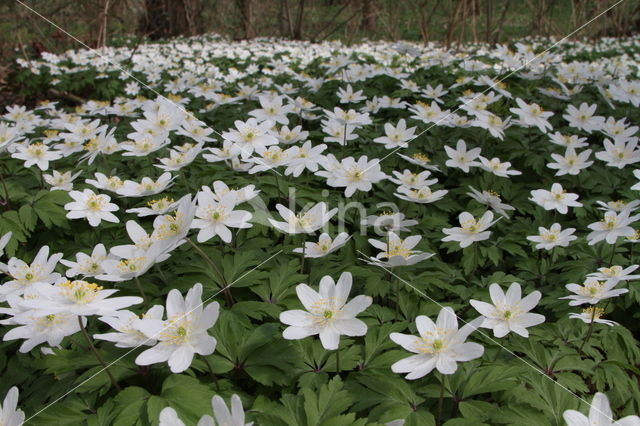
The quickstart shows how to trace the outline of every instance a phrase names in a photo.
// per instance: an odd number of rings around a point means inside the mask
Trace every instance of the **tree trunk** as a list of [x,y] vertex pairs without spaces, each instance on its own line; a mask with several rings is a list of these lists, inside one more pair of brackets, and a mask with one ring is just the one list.
[[361,0],[362,6],[362,17],[360,25],[360,30],[366,32],[368,37],[372,37],[370,36],[377,31],[377,21],[376,0]]
[[240,11],[241,18],[242,20],[241,24],[243,31],[243,37],[246,39],[250,39],[256,36],[254,21],[253,10],[253,0],[236,0],[236,4]]
[[201,0],[144,0],[145,9],[139,25],[140,31],[143,35],[149,36],[150,38],[155,39],[184,35],[188,36],[197,34],[196,24],[198,11],[202,8],[200,4]]

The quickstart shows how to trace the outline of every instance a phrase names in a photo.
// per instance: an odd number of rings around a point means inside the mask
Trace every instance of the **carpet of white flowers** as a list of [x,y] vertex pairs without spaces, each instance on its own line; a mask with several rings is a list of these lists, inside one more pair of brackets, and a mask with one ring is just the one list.
[[436,46],[375,42],[352,46],[266,40],[234,42],[208,36],[135,46],[48,54],[36,61],[18,60],[16,79],[29,94],[51,99],[33,108],[7,105],[0,118],[0,415],[1,425],[237,425],[535,425],[640,425],[639,279],[640,201],[639,169],[640,38],[587,41],[528,40],[498,47],[471,45],[448,51]]

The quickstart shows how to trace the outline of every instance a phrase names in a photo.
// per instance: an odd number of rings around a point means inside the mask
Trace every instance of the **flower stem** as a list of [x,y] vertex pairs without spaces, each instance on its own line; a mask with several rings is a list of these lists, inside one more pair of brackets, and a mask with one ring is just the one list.
[[442,374],[440,374],[441,378],[441,383],[440,394],[438,404],[437,414],[436,421],[436,425],[439,426],[442,424],[442,414],[444,399],[445,384],[446,376]]
[[338,344],[338,348],[336,350],[336,373],[339,373],[340,369],[340,348]]
[[217,384],[217,379],[208,360],[207,360],[206,356],[202,355],[201,356],[201,357],[204,361],[208,369],[210,376],[211,377],[214,384],[216,384],[216,387],[218,387]]
[[596,313],[596,308],[594,304],[592,307],[592,312],[591,319],[587,333],[579,349],[579,352],[582,352],[583,348],[590,338],[593,332],[595,315]]
[[0,171],[0,182],[2,186],[4,193],[2,205],[6,205],[10,210],[11,208],[11,204],[9,198],[9,194],[4,178],[2,171],[1,169]]
[[191,187],[189,180],[186,175],[186,173],[184,170],[181,174],[180,172],[181,177],[185,184],[185,186],[189,194],[193,193],[194,192],[192,188]]
[[618,240],[617,238],[615,243],[614,243],[610,258],[608,267],[612,266],[612,264],[615,253],[617,246]]
[[280,186],[278,175],[279,174],[277,171],[273,170],[275,179],[275,184],[277,188],[278,192],[278,196],[281,201],[285,201],[285,198]]
[[305,233],[303,233],[302,248],[301,257],[300,274],[304,274],[305,258],[305,252],[306,246],[307,234]]
[[345,121],[343,132],[343,136],[342,153],[344,158],[346,146],[347,142],[346,137],[347,139],[347,124]]
[[146,303],[146,298],[144,290],[139,280],[138,276],[135,276],[135,281],[141,296],[142,297],[144,302]]
[[122,390],[121,388],[109,370],[107,365],[95,347],[84,326],[82,321],[83,317],[78,315],[78,320],[81,331],[90,348],[94,354],[99,363],[100,363],[110,379],[113,385],[118,391]]
[[189,238],[186,238],[187,241],[212,268],[220,280],[220,284],[228,307],[233,305],[233,299],[229,287],[226,282],[224,276],[221,271],[212,259],[200,248]]

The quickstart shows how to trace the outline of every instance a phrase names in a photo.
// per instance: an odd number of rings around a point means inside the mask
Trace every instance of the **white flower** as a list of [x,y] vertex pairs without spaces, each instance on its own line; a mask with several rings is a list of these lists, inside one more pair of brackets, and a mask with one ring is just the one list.
[[523,173],[517,170],[509,169],[511,166],[511,162],[501,162],[499,158],[495,157],[490,160],[486,159],[485,157],[479,156],[480,162],[481,162],[480,167],[484,170],[492,173],[497,176],[503,177],[507,177],[507,178],[511,175],[520,175]]
[[607,396],[603,393],[597,392],[594,397],[590,406],[588,417],[578,411],[572,410],[564,410],[563,417],[568,426],[588,426],[592,425],[603,426],[636,426],[640,425],[640,418],[636,415],[630,415],[616,421],[613,420],[613,416]]
[[566,192],[560,183],[553,183],[550,191],[542,189],[531,191],[532,198],[529,199],[547,210],[556,210],[561,214],[566,214],[568,211],[568,207],[581,207],[583,203],[577,202],[578,194]]
[[19,395],[18,388],[14,386],[15,387],[10,388],[6,395],[2,405],[0,405],[0,424],[4,426],[20,426],[24,424],[25,414],[21,409],[17,409],[18,397]]
[[93,186],[97,189],[108,190],[106,191],[117,192],[125,183],[117,176],[107,176],[99,172],[94,174],[96,179],[86,179],[85,182]]
[[119,311],[113,316],[104,316],[97,318],[101,321],[107,324],[116,331],[103,334],[93,334],[94,339],[114,342],[116,347],[125,348],[138,347],[143,345],[154,346],[157,341],[148,337],[133,326],[142,319],[161,320],[164,313],[164,307],[160,305],[155,305],[144,314],[140,316],[130,311],[126,310]]
[[599,205],[598,210],[609,211],[613,211],[617,213],[621,212],[624,210],[631,212],[638,210],[640,207],[640,200],[634,200],[628,203],[622,200],[618,200],[614,201],[610,201],[606,203],[602,201],[595,201]]
[[182,244],[189,231],[195,215],[196,207],[196,200],[191,201],[191,195],[187,194],[180,199],[176,211],[171,215],[160,215],[155,218],[153,224],[154,230],[151,236],[151,240],[155,242],[161,242],[165,243],[167,247],[167,251],[171,251],[176,247]]
[[259,123],[270,120],[272,123],[274,122],[285,125],[289,123],[289,119],[287,118],[287,114],[292,113],[294,106],[291,104],[283,105],[283,97],[279,96],[269,97],[271,96],[259,96],[258,99],[262,108],[251,111],[249,115],[253,116]]
[[492,136],[501,140],[505,139],[504,138],[504,133],[507,128],[511,126],[511,117],[508,117],[503,120],[498,116],[494,114],[485,112],[486,113],[477,115],[475,120],[473,120],[471,124],[485,129],[489,131]]
[[435,171],[439,170],[438,166],[432,165],[430,157],[424,154],[420,153],[416,153],[411,156],[407,156],[399,153],[397,153],[398,156],[411,163],[419,166],[425,169]]
[[621,169],[630,164],[640,162],[640,149],[638,149],[638,137],[633,137],[627,141],[621,140],[617,140],[613,143],[606,138],[603,143],[605,151],[596,152],[595,156],[598,159],[605,162],[607,166],[614,167]]
[[400,119],[398,123],[395,127],[390,123],[385,123],[384,128],[386,136],[374,138],[372,142],[384,144],[386,149],[403,148],[407,148],[409,143],[415,136],[416,127],[407,128],[405,119]]
[[64,207],[68,212],[66,217],[70,219],[75,219],[86,218],[91,226],[95,227],[99,225],[102,220],[109,222],[118,223],[119,221],[118,217],[111,213],[118,210],[118,206],[114,203],[110,203],[111,198],[104,194],[97,194],[89,189],[84,189],[82,192],[78,191],[70,191],[69,194],[75,201],[67,203]]
[[459,215],[459,220],[461,227],[448,228],[444,228],[443,232],[448,235],[441,241],[456,241],[460,243],[460,247],[464,248],[469,246],[475,242],[486,240],[490,237],[491,231],[485,230],[498,221],[492,221],[494,216],[492,211],[487,210],[478,221],[468,212],[464,212]]
[[148,207],[144,207],[128,209],[125,211],[128,213],[134,213],[138,215],[138,217],[144,217],[154,215],[161,215],[166,214],[176,209],[178,204],[173,198],[167,197],[163,197],[161,198],[152,200],[147,203]]
[[[111,249],[111,253],[120,257],[122,259],[107,259],[101,264],[104,273],[96,276],[98,280],[117,282],[131,280],[144,274],[156,263],[166,260],[169,256],[166,252],[171,248],[167,243],[163,241],[152,243],[144,248],[139,248],[135,245],[128,245],[118,246]],[[134,224],[139,227],[133,220],[127,223],[127,229],[132,229]]]
[[123,185],[115,191],[117,194],[126,197],[140,197],[157,194],[163,191],[172,185],[172,181],[177,177],[168,172],[164,172],[155,182],[152,178],[146,177],[142,178],[141,182],[137,182],[129,180],[124,181]]
[[68,277],[73,277],[77,275],[82,275],[85,277],[94,277],[103,273],[102,263],[109,258],[105,246],[102,244],[97,244],[90,255],[80,252],[76,253],[76,262],[61,259],[61,263],[69,268],[65,274]]
[[412,250],[420,241],[422,237],[417,235],[401,239],[398,235],[393,232],[389,232],[385,241],[381,241],[370,239],[368,240],[371,245],[382,251],[375,257],[371,257],[367,263],[371,264],[391,267],[412,265],[432,257],[435,253],[424,253],[418,250]]
[[287,208],[280,204],[276,205],[276,208],[285,222],[281,222],[268,218],[271,225],[283,232],[290,234],[304,233],[309,234],[314,232],[322,227],[334,216],[338,209],[328,210],[326,203],[321,202],[306,211],[296,214]]
[[582,138],[577,135],[564,135],[559,132],[554,133],[549,135],[549,139],[551,143],[562,146],[566,148],[570,147],[576,149],[585,147],[589,144],[586,142],[587,138],[582,136]]
[[231,129],[221,135],[224,139],[235,143],[238,148],[243,159],[249,158],[254,151],[258,148],[266,149],[268,146],[277,144],[279,140],[268,132],[273,126],[273,122],[268,120],[260,123],[257,122],[255,118],[251,118],[244,122],[237,120],[234,123],[237,130]]
[[42,246],[29,266],[23,261],[14,257],[9,260],[7,265],[8,275],[13,279],[0,285],[0,302],[5,301],[7,296],[11,294],[21,295],[35,283],[39,282],[52,283],[59,279],[61,274],[53,272],[59,260],[62,258],[63,254],[59,253],[54,254],[49,257],[49,246]]
[[229,140],[224,140],[223,143],[222,148],[217,148],[213,147],[209,148],[205,148],[205,150],[209,150],[212,154],[202,154],[204,159],[209,162],[216,162],[230,160],[235,158],[239,155],[241,151],[240,147],[233,142]]
[[[635,178],[640,180],[640,169],[637,169],[633,171]],[[636,183],[629,189],[636,190],[640,190],[640,181]]]
[[299,310],[284,311],[280,315],[280,321],[288,326],[282,334],[285,339],[295,340],[318,334],[324,348],[328,350],[338,349],[340,335],[355,336],[362,336],[366,334],[367,328],[366,324],[354,317],[372,304],[372,298],[364,295],[355,296],[350,302],[346,303],[352,284],[352,275],[348,272],[343,272],[339,278],[337,283],[328,275],[322,278],[319,285],[319,293],[304,284],[299,284],[296,288],[297,295],[307,311]]
[[285,165],[289,164],[289,156],[292,151],[292,148],[285,150],[275,145],[268,148],[257,147],[255,150],[255,155],[245,160],[247,164],[254,164],[247,173],[252,174],[273,169]]
[[626,268],[618,265],[615,265],[608,268],[606,267],[602,267],[598,269],[598,272],[588,274],[587,276],[595,277],[599,280],[625,281],[634,280],[640,279],[640,275],[631,275],[631,273],[638,269],[640,265],[632,265]]
[[[212,398],[212,403],[213,413],[216,421],[219,426],[252,426],[254,422],[245,423],[245,415],[241,400],[237,394],[232,394],[230,401],[230,410],[227,406],[222,398],[217,395]],[[212,426],[215,425],[212,418],[209,424]],[[204,416],[203,418],[210,416]]]
[[315,174],[328,178],[327,184],[332,187],[345,187],[345,197],[350,197],[358,190],[367,192],[372,189],[372,184],[379,182],[387,177],[381,170],[379,159],[373,159],[369,161],[367,156],[361,156],[357,161],[352,157],[347,157],[341,161],[340,166],[337,170],[330,170],[327,165],[323,165],[327,171],[320,171]]
[[570,299],[569,306],[576,306],[587,303],[593,305],[598,303],[602,300],[612,298],[628,292],[628,289],[613,289],[619,282],[615,280],[607,280],[603,282],[599,280],[595,277],[591,276],[586,278],[585,282],[581,285],[573,283],[565,285],[566,289],[575,294],[569,296],[561,297],[560,299]]
[[609,326],[613,326],[618,325],[618,323],[610,320],[602,319],[602,315],[604,314],[604,309],[595,306],[591,306],[582,310],[581,314],[573,313],[569,313],[569,318],[574,319],[579,319],[585,323],[589,324],[591,322],[604,324]]
[[23,167],[28,168],[35,165],[43,171],[47,170],[49,166],[49,162],[62,158],[62,153],[58,151],[53,151],[46,145],[38,141],[37,143],[17,145],[17,152],[11,155],[12,158],[20,159],[25,161]]
[[604,117],[600,116],[594,116],[597,106],[596,104],[590,105],[583,102],[578,108],[572,105],[567,105],[566,114],[562,116],[567,121],[569,126],[585,131],[589,133],[600,130],[604,124]]
[[321,144],[314,146],[308,141],[301,146],[292,146],[291,150],[285,171],[285,176],[292,175],[298,178],[305,169],[315,173],[318,169],[318,164],[324,160],[324,155],[321,154],[326,150],[327,146],[326,144]]
[[297,142],[306,140],[309,134],[308,130],[303,132],[301,124],[291,129],[287,126],[282,126],[279,130],[278,134],[275,135],[278,139],[280,143],[289,145]]
[[528,312],[538,304],[542,294],[536,290],[524,298],[521,297],[521,289],[519,284],[514,282],[510,286],[506,293],[506,295],[497,283],[491,284],[489,288],[492,304],[472,299],[470,300],[470,304],[485,318],[480,327],[493,329],[495,337],[500,338],[505,336],[512,331],[517,334],[526,338],[529,334],[526,328],[541,324],[546,318],[542,315]]
[[463,172],[468,173],[471,167],[479,166],[479,164],[476,160],[480,156],[481,148],[474,148],[467,151],[465,140],[459,139],[457,142],[455,150],[450,147],[445,145],[444,148],[449,158],[445,164],[447,167],[460,168]]
[[469,186],[469,188],[472,192],[467,194],[476,201],[484,205],[485,205],[504,217],[507,218],[509,217],[506,211],[513,211],[516,209],[510,205],[503,203],[500,197],[500,195],[492,191],[488,191],[484,190],[481,193],[473,188],[474,187]]
[[396,178],[390,177],[389,176],[388,180],[398,185],[403,186],[409,189],[418,189],[423,187],[432,185],[438,182],[438,179],[428,179],[432,173],[430,171],[426,170],[419,173],[414,173],[407,169],[406,169],[401,173],[395,170],[391,172]]
[[546,112],[537,103],[528,104],[519,98],[516,98],[516,102],[520,108],[510,108],[511,112],[518,115],[520,123],[526,127],[535,126],[539,128],[542,133],[546,133],[547,131],[552,129],[552,127],[548,120],[552,116],[554,115],[553,112]]
[[538,227],[539,235],[533,236],[526,236],[527,240],[537,243],[535,247],[537,249],[541,249],[550,250],[557,246],[564,247],[569,246],[570,242],[575,240],[578,238],[573,235],[575,231],[575,228],[568,228],[562,231],[560,223],[555,223],[548,229],[542,227]]
[[167,361],[172,373],[179,373],[186,370],[191,365],[194,354],[209,355],[214,352],[216,345],[216,339],[208,334],[208,330],[215,324],[219,314],[219,304],[215,302],[209,304],[203,309],[202,297],[202,285],[198,282],[188,292],[184,299],[178,290],[172,288],[167,297],[166,308],[167,320],[163,321],[159,319],[143,319],[136,322],[133,326],[151,339],[157,339],[158,343],[153,347],[139,354],[135,361],[139,365],[148,365]]
[[375,232],[379,235],[385,235],[390,231],[394,232],[405,231],[409,231],[409,228],[419,223],[415,220],[405,220],[405,215],[402,213],[392,213],[388,212],[380,215],[371,215],[361,221],[361,225],[369,226],[373,226]]
[[261,191],[259,190],[255,190],[255,185],[248,185],[244,187],[237,189],[231,189],[222,181],[217,180],[213,182],[212,187],[213,185],[214,196],[216,201],[220,201],[227,193],[231,193],[235,194],[236,198],[236,204],[240,204],[250,200],[256,197]]
[[82,171],[77,172],[73,174],[69,171],[63,173],[53,170],[51,175],[47,174],[43,174],[44,181],[51,185],[51,190],[58,190],[69,191],[73,189],[73,181]]
[[561,176],[566,174],[577,175],[582,171],[580,170],[587,168],[593,164],[593,161],[587,161],[593,150],[587,149],[579,154],[578,155],[573,147],[568,147],[564,156],[557,154],[551,154],[552,159],[556,162],[548,163],[546,167],[557,170],[555,176]]
[[352,109],[345,111],[338,107],[334,107],[334,111],[332,112],[325,109],[325,113],[329,120],[335,121],[343,125],[352,126],[362,126],[367,125],[372,123],[371,119],[367,113],[359,113]]
[[359,90],[354,92],[351,84],[348,84],[346,89],[338,88],[337,94],[339,98],[339,102],[344,104],[353,103],[357,103],[362,101],[366,99],[366,96],[363,96],[363,90]]
[[197,242],[205,242],[217,235],[225,242],[228,243],[232,241],[232,234],[229,228],[249,228],[253,225],[247,222],[253,217],[250,212],[243,210],[235,210],[237,199],[237,194],[233,192],[228,192],[217,201],[214,194],[209,187],[202,187],[202,191],[198,192],[197,196],[198,206],[195,213],[195,218],[191,224],[192,228],[200,229],[197,238]]
[[614,244],[619,237],[622,236],[629,237],[634,235],[635,233],[634,229],[628,225],[640,219],[640,215],[637,215],[630,217],[630,212],[625,210],[617,214],[612,211],[606,212],[602,221],[591,223],[588,227],[593,231],[587,235],[588,244],[593,245],[602,240],[605,239],[608,244]]
[[[159,415],[159,426],[185,426],[185,424],[178,416],[177,412],[171,407],[166,407],[162,409]],[[197,425],[200,426],[200,421]]]
[[[12,236],[12,232],[10,231],[6,233],[1,237],[0,238],[0,256],[1,258],[4,254],[4,250],[7,245],[9,242]],[[8,266],[0,261],[0,273],[8,273]],[[2,300],[0,295],[0,301]],[[1,295],[1,290],[0,293]]]
[[58,314],[69,314],[82,316],[99,315],[115,315],[117,311],[142,302],[142,298],[135,296],[109,297],[119,290],[106,290],[96,284],[81,280],[70,281],[62,279],[54,284],[50,284],[42,282],[35,283],[31,286],[38,294],[39,298],[28,298],[24,300],[23,305],[36,311],[39,315]]
[[169,152],[169,157],[161,158],[159,160],[161,164],[155,164],[154,166],[163,170],[166,172],[175,171],[179,170],[193,162],[198,155],[202,152],[203,148],[204,142],[200,142],[195,145],[188,143],[184,144],[182,149],[171,149]]
[[[54,314],[47,314],[31,309],[23,304],[24,299],[14,295],[9,295],[8,300],[11,310],[6,312],[15,316],[11,318],[0,322],[0,323],[19,326],[9,330],[4,336],[4,341],[19,339],[25,339],[18,350],[22,353],[30,352],[34,347],[46,342],[50,346],[55,347],[60,345],[64,337],[74,334],[80,330],[80,327],[77,315],[67,312],[62,312]],[[29,290],[27,296],[31,299],[40,297],[37,291]],[[82,323],[86,323],[85,318]]]
[[[304,256],[308,258],[316,258],[323,257],[335,251],[343,246],[351,237],[345,232],[341,232],[333,239],[326,233],[322,233],[319,238],[317,243],[315,242],[305,242]],[[304,249],[300,248],[294,248],[293,253],[302,253]]]
[[458,329],[458,323],[457,318],[452,308],[444,307],[439,314],[436,323],[426,316],[417,316],[416,321],[419,336],[396,333],[390,333],[391,340],[400,345],[405,349],[416,354],[396,362],[390,367],[394,373],[408,373],[405,378],[411,380],[417,379],[425,376],[435,368],[442,374],[453,374],[457,369],[457,362],[469,361],[480,357],[484,352],[484,347],[477,343],[465,342],[470,333],[478,328],[483,321],[483,318],[477,318]]
[[393,194],[399,198],[405,200],[421,204],[431,203],[442,199],[448,192],[448,190],[440,190],[432,191],[427,185],[416,189],[409,188],[405,185],[397,187],[397,192]]

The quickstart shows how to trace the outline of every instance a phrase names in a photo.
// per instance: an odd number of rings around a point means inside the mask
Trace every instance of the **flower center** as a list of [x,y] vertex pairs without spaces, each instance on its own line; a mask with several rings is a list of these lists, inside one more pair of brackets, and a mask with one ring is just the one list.
[[67,299],[73,303],[83,305],[92,302],[103,288],[94,283],[90,283],[82,280],[77,280],[73,281],[67,281],[60,284],[59,285],[62,289],[63,294]]

